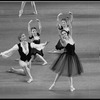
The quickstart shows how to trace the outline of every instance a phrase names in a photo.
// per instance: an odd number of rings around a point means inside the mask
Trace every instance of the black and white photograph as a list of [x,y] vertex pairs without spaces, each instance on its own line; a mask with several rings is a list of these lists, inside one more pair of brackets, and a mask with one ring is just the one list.
[[13,98],[22,99],[22,98],[27,99],[91,99],[95,99],[100,98],[100,1],[0,1],[0,99],[4,98],[5,99]]

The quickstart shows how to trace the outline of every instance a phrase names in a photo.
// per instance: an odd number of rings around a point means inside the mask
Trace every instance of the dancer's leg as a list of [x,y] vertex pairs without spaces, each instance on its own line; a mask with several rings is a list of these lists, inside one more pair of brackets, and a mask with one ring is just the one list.
[[27,82],[29,83],[33,81],[33,78],[30,72],[30,70],[28,66],[25,66],[24,69],[26,74],[29,78]]
[[19,16],[20,18],[23,12],[24,6],[25,8],[26,1],[22,1],[21,5],[21,9],[19,11]]
[[36,6],[34,1],[31,1],[31,5],[33,10],[34,8],[35,12],[33,11],[34,14],[37,14],[37,11]]
[[46,65],[47,63],[47,62],[41,55],[37,54],[36,54],[41,60],[42,58],[43,63],[44,61],[43,65]]
[[14,73],[22,75],[26,75],[23,68],[21,69],[16,69],[12,67],[13,68],[9,68],[11,69],[7,71],[13,73]]
[[27,82],[29,83],[33,81],[33,80],[32,76],[30,72],[30,69],[31,59],[30,62],[25,62],[21,60],[19,62],[20,66],[25,70],[23,71],[27,74],[25,75],[29,77],[27,78],[29,78]]
[[31,64],[32,58],[29,62],[28,68],[31,69]]
[[73,85],[73,78],[71,77],[69,77],[70,81],[70,90],[72,93],[75,89]]
[[50,87],[49,90],[51,90],[53,88],[60,76],[60,74],[56,74],[56,76],[53,83]]

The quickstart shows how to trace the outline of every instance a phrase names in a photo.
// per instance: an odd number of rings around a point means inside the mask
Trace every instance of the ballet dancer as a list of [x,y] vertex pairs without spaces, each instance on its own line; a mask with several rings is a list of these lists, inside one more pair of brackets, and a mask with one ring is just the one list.
[[32,48],[36,48],[40,50],[43,49],[44,49],[44,48],[48,43],[49,42],[42,43],[37,45],[37,44],[27,42],[27,38],[25,34],[23,33],[22,33],[18,36],[18,40],[21,41],[17,44],[16,44],[10,49],[0,53],[0,54],[3,58],[7,58],[11,56],[15,51],[18,51],[20,56],[19,64],[21,67],[21,69],[17,69],[11,68],[11,70],[9,71],[16,73],[26,75],[28,79],[26,81],[29,83],[33,81],[33,78],[30,72],[31,64],[32,55],[31,54],[31,50]]
[[[22,1],[21,5],[21,9],[19,11],[19,17],[21,17],[23,13],[24,8],[27,1]],[[35,1],[31,1],[31,5],[33,10],[33,14],[37,14],[36,15],[38,14],[37,11],[35,3]],[[34,7],[33,8],[33,6],[34,6]]]
[[73,83],[73,77],[76,76],[81,75],[82,72],[83,74],[83,68],[78,56],[77,55],[75,52],[75,42],[72,37],[72,33],[69,33],[73,31],[68,30],[67,31],[63,29],[61,29],[60,33],[59,31],[60,43],[61,43],[63,47],[59,47],[59,46],[57,43],[58,49],[64,49],[64,50],[53,63],[50,67],[51,70],[57,73],[55,79],[53,83],[50,87],[49,90],[51,90],[55,85],[60,76],[65,76],[69,77],[70,83],[70,90],[72,93],[75,89]]
[[[42,29],[41,23],[39,19],[36,19],[36,20],[38,23],[39,28],[39,32],[38,32],[36,27],[31,27],[31,25],[30,24],[32,23],[33,25],[34,23],[31,22],[33,22],[33,20],[30,20],[28,24],[28,28],[29,38],[31,41],[32,42],[36,44],[40,44],[41,42],[40,36],[41,34],[41,27]],[[44,55],[43,50],[37,50],[36,48],[35,52],[35,54],[33,49],[33,53],[32,53],[34,58],[32,59],[34,59],[38,56],[44,63],[41,65],[46,65],[47,63],[47,62],[43,57]]]

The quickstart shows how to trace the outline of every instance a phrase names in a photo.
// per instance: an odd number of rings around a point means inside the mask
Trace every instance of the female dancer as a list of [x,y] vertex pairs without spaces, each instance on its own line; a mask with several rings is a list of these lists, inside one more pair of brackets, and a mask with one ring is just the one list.
[[[58,14],[57,19],[57,23],[58,29],[57,27],[58,31],[64,30],[71,32],[69,33],[72,37],[72,28],[73,16],[72,12],[67,13],[69,14],[65,13],[67,14],[60,13]],[[69,30],[70,30],[71,31],[69,31]]]
[[[27,1],[22,1],[21,5],[21,9],[19,11],[19,16],[20,18],[23,13],[23,10],[25,6],[26,2]],[[32,10],[33,9],[36,11],[33,11],[33,14],[38,14],[36,8],[35,2],[33,1],[31,1]],[[34,5],[34,9],[33,7]]]
[[[70,11],[69,13],[64,15],[65,14],[60,13],[58,14],[57,19],[57,23],[58,29],[57,27],[59,34],[61,31],[62,30],[66,30],[69,35],[71,35],[72,38],[72,27],[73,15]],[[59,38],[57,45],[54,47],[58,50],[61,50],[63,47],[60,41],[60,40]],[[59,18],[61,15],[61,19]],[[60,48],[59,49],[59,47],[60,47]]]
[[[41,24],[39,19],[36,19],[38,23],[39,27],[39,32],[37,32],[37,28],[35,27],[31,27],[30,25],[33,20],[30,20],[28,24],[28,28],[29,38],[31,41],[32,42],[36,44],[40,44],[41,40],[40,41],[41,28]],[[42,58],[43,63],[44,61],[43,65],[46,65],[47,63],[47,61],[43,58],[44,54],[43,55],[43,50],[38,50],[36,49],[34,53],[34,49],[32,54],[34,55],[34,59],[35,59],[37,55],[41,60]]]
[[19,73],[22,74],[26,75],[28,78],[27,82],[29,83],[33,81],[33,80],[32,76],[30,72],[31,64],[31,58],[32,60],[31,53],[31,48],[36,48],[40,50],[44,48],[47,44],[47,42],[43,43],[37,45],[37,44],[27,42],[27,39],[25,34],[23,33],[21,33],[18,38],[20,42],[21,43],[16,44],[10,49],[0,53],[1,56],[5,58],[7,58],[11,56],[14,52],[14,51],[18,50],[20,57],[19,64],[21,67],[21,69],[16,69],[12,68],[12,72],[18,73],[19,75]]
[[59,34],[61,43],[64,49],[64,52],[59,55],[59,57],[58,57],[50,68],[51,70],[57,73],[57,74],[53,83],[50,87],[49,90],[51,90],[54,86],[56,82],[62,74],[62,76],[68,76],[70,80],[70,91],[74,91],[75,89],[73,85],[73,79],[72,77],[77,75],[81,75],[82,71],[83,73],[83,68],[80,61],[79,60],[79,59],[76,53],[75,52],[75,44],[74,40],[73,40],[71,35],[65,30],[61,30],[61,34]]
[[[57,25],[58,33],[62,32],[61,31],[61,30],[65,30],[69,32],[68,33],[72,36],[72,28],[73,16],[72,12],[69,11],[69,12],[65,14],[61,13],[60,12],[57,16]],[[56,50],[52,51],[54,50],[52,50],[48,52],[55,53],[61,52],[61,51],[63,47],[61,43],[60,44],[60,39],[59,39],[55,47]]]

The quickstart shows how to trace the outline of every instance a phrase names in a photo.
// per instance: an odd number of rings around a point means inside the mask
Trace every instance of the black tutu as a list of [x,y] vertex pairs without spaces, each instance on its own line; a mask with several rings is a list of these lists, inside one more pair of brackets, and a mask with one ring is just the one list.
[[[59,55],[58,57],[53,63],[50,67],[51,70],[55,72],[61,74],[59,75],[71,77],[72,76],[81,75],[82,71],[83,73],[83,68],[81,63],[77,55],[74,51],[74,49],[73,51],[74,47],[73,49],[74,45],[70,45],[70,43],[67,47],[66,45],[67,49],[66,47],[65,50],[66,51],[60,54]],[[67,52],[66,49],[68,50]],[[70,52],[69,50],[70,48]]]
[[43,51],[44,50],[40,50],[40,51],[35,48],[32,48],[31,53],[32,55],[36,56],[36,54],[38,54],[42,56],[44,56]]
[[[35,56],[37,55],[35,54],[38,54],[42,56],[44,56],[43,51],[44,50],[38,50],[35,48],[34,48],[31,50],[31,54]],[[40,42],[40,38],[39,40],[34,40],[33,43],[38,44],[40,44],[41,40]],[[39,33],[38,34],[39,36]],[[33,37],[32,36],[32,38],[33,38]]]

